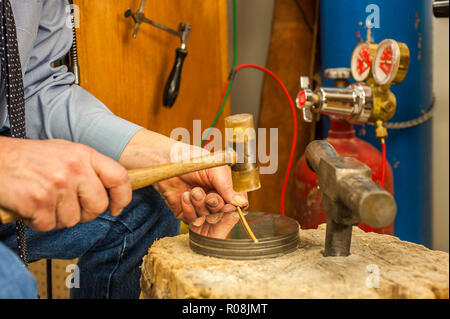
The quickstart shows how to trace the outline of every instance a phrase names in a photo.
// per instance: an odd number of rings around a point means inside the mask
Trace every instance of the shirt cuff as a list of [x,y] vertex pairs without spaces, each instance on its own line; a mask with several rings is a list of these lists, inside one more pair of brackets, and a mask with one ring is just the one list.
[[118,161],[123,151],[131,139],[139,130],[143,129],[142,127],[121,118],[113,114],[104,114],[94,125],[90,127],[83,138],[80,142],[89,146],[101,153]]

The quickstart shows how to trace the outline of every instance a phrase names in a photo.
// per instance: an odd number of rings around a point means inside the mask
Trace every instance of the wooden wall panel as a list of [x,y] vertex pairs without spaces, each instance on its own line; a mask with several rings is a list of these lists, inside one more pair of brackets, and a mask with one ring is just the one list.
[[[68,299],[70,292],[66,285],[66,280],[71,273],[72,272],[66,272],[66,267],[70,264],[77,264],[78,260],[77,259],[69,260],[58,260],[54,259],[52,262],[52,299]],[[37,280],[38,284],[38,292],[40,299],[47,299],[48,294],[47,289],[47,280],[46,265],[46,261],[47,260],[43,259],[29,264],[29,270],[34,276]]]
[[[177,30],[179,22],[192,23],[192,31],[187,45],[188,53],[184,66],[179,96],[173,108],[169,109],[162,106],[163,90],[174,61],[175,49],[180,46],[180,40],[176,37],[147,24],[142,24],[136,39],[132,38],[134,23],[131,18],[124,18],[124,11],[130,7],[134,12],[139,8],[140,0],[79,0],[74,3],[80,7],[80,27],[77,31],[81,77],[81,86],[91,92],[110,108],[114,113],[128,120],[168,136],[173,128],[184,127],[192,132],[192,119],[201,119],[203,129],[210,125],[219,107],[222,88],[228,75],[227,13],[226,0],[147,0],[145,11],[147,18]],[[223,129],[223,120],[217,126]],[[224,111],[224,116],[228,115],[228,108]]]
[[[312,0],[276,0],[275,5],[270,48],[267,63],[267,67],[275,73],[283,82],[288,90],[291,97],[294,101],[299,90],[299,75],[309,75],[310,71],[316,1]],[[278,128],[278,169],[275,174],[261,175],[261,189],[249,194],[250,205],[252,210],[280,213],[280,205],[281,191],[290,153],[293,130],[291,110],[284,94],[273,79],[265,76],[259,121],[259,128]],[[297,146],[292,171],[295,167],[295,163],[303,153],[310,136],[310,125],[303,122],[301,111],[297,110],[298,126],[297,137]],[[294,179],[291,173],[285,200],[285,213],[289,216],[293,215],[295,204]]]

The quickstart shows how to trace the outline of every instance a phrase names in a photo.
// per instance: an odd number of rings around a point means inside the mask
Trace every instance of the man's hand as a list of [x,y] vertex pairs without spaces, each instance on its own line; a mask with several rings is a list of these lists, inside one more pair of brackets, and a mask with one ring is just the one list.
[[120,164],[88,147],[83,145],[60,140],[34,141],[9,138],[0,138],[1,151],[0,156],[0,206],[16,212],[25,219],[25,223],[32,228],[39,231],[48,231],[55,228],[64,228],[71,227],[80,222],[87,222],[94,219],[109,207],[111,215],[118,215],[125,206],[131,201],[132,193],[127,172]]
[[229,166],[222,166],[192,173],[160,182],[155,186],[166,201],[167,204],[177,218],[190,225],[191,229],[202,235],[218,238],[224,238],[235,224],[239,221],[239,216],[236,211],[236,206],[247,207],[248,205],[247,195],[244,193],[237,193],[233,190],[231,176],[231,171]]
[[[165,200],[168,206],[177,218],[190,225],[192,229],[201,234],[217,238],[226,236],[231,229],[239,220],[239,216],[236,211],[235,206],[248,207],[247,193],[236,193],[233,189],[232,185],[231,170],[229,166],[222,166],[192,173],[159,182],[154,186]],[[132,169],[167,163],[176,160],[186,160],[192,157],[197,157],[208,152],[196,146],[181,143],[157,133],[143,129],[134,136],[124,150],[119,161],[126,169]]]

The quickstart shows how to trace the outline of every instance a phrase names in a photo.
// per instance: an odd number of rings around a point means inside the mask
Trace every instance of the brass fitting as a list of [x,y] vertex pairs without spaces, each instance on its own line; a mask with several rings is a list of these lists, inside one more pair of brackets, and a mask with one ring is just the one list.
[[383,121],[379,120],[377,120],[375,124],[375,132],[376,138],[382,140],[387,138],[388,134],[386,127],[384,125]]
[[373,87],[372,89],[373,103],[373,107],[371,115],[368,121],[374,123],[375,123],[379,120],[385,122],[389,120],[394,116],[396,109],[396,104],[397,104],[395,96],[390,90],[388,86],[381,86],[379,87]]

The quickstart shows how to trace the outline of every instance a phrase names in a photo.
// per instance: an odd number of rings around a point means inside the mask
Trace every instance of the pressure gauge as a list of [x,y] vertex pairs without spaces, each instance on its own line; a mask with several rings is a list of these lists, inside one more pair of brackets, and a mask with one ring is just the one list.
[[351,69],[352,75],[355,80],[359,82],[363,82],[364,81],[371,76],[371,71],[372,57],[374,52],[376,48],[376,44],[372,44],[367,42],[360,42],[354,49],[352,54],[351,61]]
[[372,62],[372,73],[375,81],[380,85],[385,85],[398,83],[402,81],[406,75],[409,65],[409,50],[406,44],[390,39],[386,39],[379,43],[379,44]]

